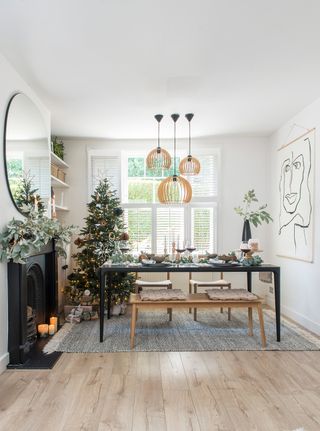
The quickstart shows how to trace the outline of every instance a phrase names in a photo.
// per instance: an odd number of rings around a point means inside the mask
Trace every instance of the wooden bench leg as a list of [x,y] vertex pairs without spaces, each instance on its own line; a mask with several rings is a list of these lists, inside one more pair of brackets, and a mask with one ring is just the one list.
[[[194,308],[194,321],[197,321],[197,308]],[[197,284],[194,284],[194,292],[196,295],[197,291]]]
[[[190,283],[190,280],[191,276],[189,272],[189,294],[192,294],[192,287]],[[189,313],[192,313],[192,308],[189,308]]]
[[[221,306],[220,311],[220,313],[223,313],[223,309]],[[223,286],[220,286],[220,289],[223,290]]]
[[[230,322],[231,318],[231,308],[228,308],[228,319]],[[229,284],[228,289],[231,289],[231,284]]]
[[261,303],[258,303],[257,306],[258,313],[260,325],[261,341],[263,349],[264,348],[266,347],[266,340],[264,327],[264,323],[262,307]]
[[252,307],[248,307],[248,334],[249,336],[253,336],[253,328],[252,311]]
[[[168,308],[167,311],[169,315],[169,321],[172,321],[172,308]],[[169,285],[168,289],[172,289],[172,285],[173,284]]]
[[135,328],[136,324],[136,318],[138,309],[134,303],[132,306],[131,327],[130,336],[130,348],[132,349],[134,346]]

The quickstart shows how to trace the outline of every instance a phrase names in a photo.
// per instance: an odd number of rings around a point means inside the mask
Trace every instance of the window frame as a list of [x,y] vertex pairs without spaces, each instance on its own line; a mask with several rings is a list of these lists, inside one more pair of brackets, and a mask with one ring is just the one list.
[[[157,247],[156,248],[157,237],[156,233],[157,229],[157,208],[164,208],[164,204],[158,203],[142,203],[128,202],[128,161],[129,157],[146,158],[147,152],[142,150],[132,151],[123,150],[121,151],[112,151],[104,149],[93,149],[87,148],[88,163],[87,167],[88,189],[88,203],[91,199],[92,177],[92,158],[97,157],[118,158],[119,162],[119,186],[118,195],[121,201],[121,205],[123,209],[128,209],[151,208],[152,225],[151,246],[152,253],[156,253]],[[219,240],[218,235],[219,204],[220,196],[220,148],[206,148],[198,151],[199,156],[217,156],[216,169],[216,180],[217,184],[216,195],[205,197],[194,197],[191,202],[187,204],[172,204],[170,207],[184,208],[184,238],[190,239],[192,231],[192,208],[213,208],[213,222],[214,230],[213,234],[214,242],[212,245],[212,251],[217,252]],[[177,156],[183,158],[186,152],[178,151]],[[171,252],[171,244],[168,244],[168,252]]]

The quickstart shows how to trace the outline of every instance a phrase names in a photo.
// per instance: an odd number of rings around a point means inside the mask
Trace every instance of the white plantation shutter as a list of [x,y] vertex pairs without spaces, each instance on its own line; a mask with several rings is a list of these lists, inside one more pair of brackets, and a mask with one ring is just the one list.
[[125,217],[125,223],[127,227],[131,245],[132,245],[132,251],[139,252],[144,251],[151,252],[152,248],[152,212],[151,208],[126,208],[124,213]]
[[91,167],[90,171],[91,175],[91,184],[90,195],[92,194],[99,183],[100,179],[106,178],[110,181],[111,188],[115,190],[118,197],[120,197],[120,167],[121,169],[120,161],[120,157],[114,156],[91,156]]
[[177,247],[178,236],[179,238],[180,247],[184,246],[183,245],[184,239],[184,207],[161,207],[156,209],[156,252],[161,254],[164,252],[165,244],[165,238],[166,240],[167,252],[171,254],[171,249],[173,240],[175,240]]
[[51,195],[51,182],[48,157],[26,157],[24,161],[24,171],[30,175],[31,181],[34,188],[38,189],[38,193],[45,202],[46,203]]
[[199,198],[204,198],[206,199],[216,197],[218,193],[218,186],[217,182],[218,176],[218,154],[214,154],[210,155],[204,155],[196,156],[200,162],[201,166],[200,174],[196,176],[188,177],[192,187],[193,195],[192,200],[199,200]]
[[199,253],[212,252],[216,250],[216,227],[214,226],[215,216],[215,207],[192,207],[191,210],[191,233],[194,245]]
[[[219,152],[214,149],[208,154],[195,154],[201,164],[201,173],[197,176],[188,178],[192,185],[193,191],[193,197],[191,203],[187,205],[175,205],[165,206],[150,198],[150,189],[142,187],[133,187],[132,183],[143,181],[157,185],[161,178],[148,176],[145,169],[145,155],[135,152],[108,155],[102,150],[88,150],[88,159],[89,191],[91,195],[101,178],[107,177],[115,190],[117,191],[118,197],[122,196],[122,206],[125,210],[124,214],[132,248],[132,251],[139,252],[143,251],[163,254],[166,245],[167,252],[171,253],[173,239],[177,244],[178,236],[181,248],[185,240],[194,244],[198,252],[202,254],[206,251],[213,252],[217,251],[217,220],[218,184]],[[129,178],[128,173],[132,171],[132,165],[128,163],[129,158],[143,159],[144,169],[142,174],[142,170],[138,171],[142,176],[138,177],[133,176]],[[129,193],[133,191],[137,196],[133,199],[128,199]]]

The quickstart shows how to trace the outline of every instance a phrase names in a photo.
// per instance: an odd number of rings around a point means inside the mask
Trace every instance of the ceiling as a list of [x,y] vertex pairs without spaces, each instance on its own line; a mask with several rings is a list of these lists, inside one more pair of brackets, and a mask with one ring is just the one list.
[[[62,136],[108,138],[148,138],[156,136],[156,123],[152,115],[161,113],[165,115],[162,125],[163,136],[172,137],[172,126],[169,115],[174,112],[194,112],[193,136],[224,135],[233,134],[268,135],[294,114],[320,96],[320,28],[319,24],[320,4],[319,0],[160,0],[0,0],[0,50],[38,94],[51,112],[53,131]],[[187,122],[184,118],[177,125],[178,137],[187,135]]]

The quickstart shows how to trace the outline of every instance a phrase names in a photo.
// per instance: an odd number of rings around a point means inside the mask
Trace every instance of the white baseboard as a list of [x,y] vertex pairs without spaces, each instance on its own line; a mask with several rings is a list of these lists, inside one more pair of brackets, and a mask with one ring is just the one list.
[[7,365],[9,362],[9,354],[8,352],[6,353],[1,356],[0,357],[0,374],[6,370]]
[[[318,335],[320,335],[320,324],[316,322],[313,321],[300,313],[297,312],[289,307],[282,305],[281,306],[281,312],[284,316],[289,318],[291,319],[302,326],[306,329]],[[270,307],[274,308],[274,299],[272,295],[268,295],[268,298],[267,303]]]

